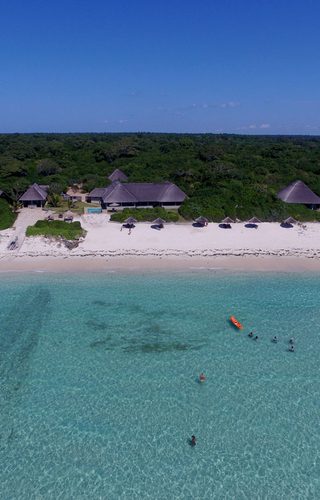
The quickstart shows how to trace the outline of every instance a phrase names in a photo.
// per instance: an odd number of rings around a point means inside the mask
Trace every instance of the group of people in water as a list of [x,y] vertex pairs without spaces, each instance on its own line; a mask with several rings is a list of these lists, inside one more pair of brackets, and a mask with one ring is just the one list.
[[[294,338],[290,338],[289,341],[289,349],[287,349],[291,352],[295,352],[295,342]],[[198,378],[199,383],[203,383],[206,381],[206,377],[204,373],[202,372],[201,372]],[[195,435],[192,435],[190,440],[189,441],[190,446],[195,446],[196,444],[196,439]],[[248,335],[248,337],[252,338],[254,340],[258,340],[258,335],[253,335],[255,334],[251,331]],[[278,342],[278,337],[274,336],[272,340],[273,344]]]
[[[289,341],[289,349],[287,349],[291,352],[295,352],[295,343],[294,338],[290,338]],[[273,343],[277,343],[278,341],[278,337],[276,336],[274,336],[272,340]]]
[[[295,342],[294,338],[290,338],[289,341],[289,349],[287,349],[291,352],[295,352]],[[248,335],[248,337],[255,339],[253,340],[258,340],[259,337],[256,335],[251,331]],[[273,343],[277,343],[278,341],[278,337],[276,336],[274,336],[272,340]]]

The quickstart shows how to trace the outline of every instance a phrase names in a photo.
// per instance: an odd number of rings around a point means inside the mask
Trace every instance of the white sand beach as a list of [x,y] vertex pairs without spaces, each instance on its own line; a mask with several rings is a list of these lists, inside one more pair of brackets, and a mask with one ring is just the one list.
[[[257,229],[247,229],[243,223],[233,224],[231,229],[221,229],[218,224],[212,223],[205,227],[194,227],[191,223],[179,224],[166,224],[162,230],[153,229],[150,223],[138,223],[131,232],[117,223],[111,222],[106,214],[87,214],[75,219],[80,221],[87,233],[76,249],[68,250],[63,243],[41,237],[23,238],[24,230],[27,225],[45,216],[45,211],[25,209],[21,211],[14,228],[0,232],[0,271],[44,268],[55,270],[92,270],[118,268],[145,269],[150,268],[208,267],[247,269],[276,270],[320,269],[320,223],[311,223],[284,228],[278,223],[260,223]],[[7,246],[15,235],[19,235],[19,244],[17,250],[8,250]]]

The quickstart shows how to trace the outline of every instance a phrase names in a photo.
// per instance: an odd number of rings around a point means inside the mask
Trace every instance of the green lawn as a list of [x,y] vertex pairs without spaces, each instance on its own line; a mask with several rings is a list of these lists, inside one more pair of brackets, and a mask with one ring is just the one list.
[[11,207],[5,200],[1,199],[0,200],[0,230],[2,230],[6,229],[10,227],[14,224],[17,214],[13,212]]
[[71,211],[76,214],[81,215],[85,212],[85,208],[93,205],[87,203],[78,201],[73,203],[70,208],[70,206],[67,201],[61,201],[57,207],[53,207],[48,204],[47,203],[47,208],[53,212],[57,214],[62,214],[67,211]]
[[85,235],[85,232],[82,228],[80,222],[75,222],[69,223],[62,221],[48,221],[38,220],[34,226],[30,226],[27,228],[26,235],[29,236],[44,236],[56,238],[64,238],[68,240],[76,240]]

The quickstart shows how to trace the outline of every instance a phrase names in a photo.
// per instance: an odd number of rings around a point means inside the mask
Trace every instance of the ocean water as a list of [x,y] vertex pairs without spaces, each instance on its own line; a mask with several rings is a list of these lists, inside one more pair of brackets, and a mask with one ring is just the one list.
[[[1,499],[301,499],[320,498],[320,293],[320,275],[286,274],[238,274],[205,271],[167,274],[89,274],[60,276],[47,274],[0,275],[0,495]],[[242,332],[237,331],[226,321],[232,313],[246,326]],[[296,340],[296,352],[288,352],[288,339],[293,336]],[[206,384],[199,384],[196,379],[202,370],[207,374]],[[260,339],[255,341],[246,336],[252,329]],[[198,444],[191,448],[188,441],[194,433]],[[270,342],[274,334],[280,338],[277,344]]]

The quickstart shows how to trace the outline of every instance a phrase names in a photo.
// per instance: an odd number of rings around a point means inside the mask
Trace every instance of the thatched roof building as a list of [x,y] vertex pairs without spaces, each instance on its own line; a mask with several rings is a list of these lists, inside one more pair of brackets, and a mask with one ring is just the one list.
[[65,198],[69,200],[71,200],[75,202],[80,201],[85,201],[86,196],[85,193],[82,192],[80,188],[73,186],[68,188]]
[[156,183],[127,183],[123,184],[117,181],[105,188],[96,188],[87,195],[87,202],[96,201],[100,202],[103,209],[116,204],[123,207],[133,206],[137,207],[142,206],[180,206],[186,197],[186,194],[174,184],[170,182]]
[[49,186],[39,185],[35,183],[33,185],[29,186],[29,187],[25,193],[20,197],[19,201],[22,202],[25,207],[30,206],[36,206],[40,207],[45,205],[48,194],[47,191]]
[[320,197],[315,194],[309,187],[300,180],[297,180],[278,192],[277,197],[286,203],[302,204],[309,205],[320,205]]
[[128,177],[119,169],[115,169],[109,177],[108,177],[111,182],[115,182],[117,181],[124,182],[128,181]]

